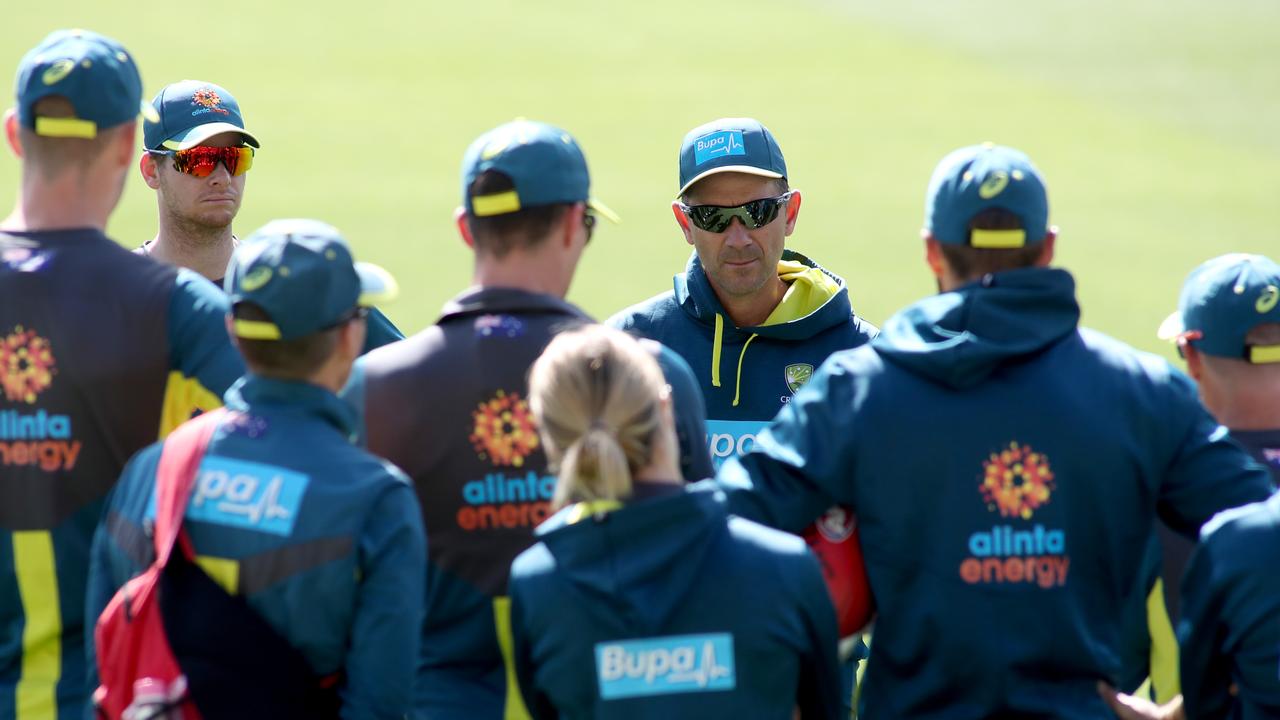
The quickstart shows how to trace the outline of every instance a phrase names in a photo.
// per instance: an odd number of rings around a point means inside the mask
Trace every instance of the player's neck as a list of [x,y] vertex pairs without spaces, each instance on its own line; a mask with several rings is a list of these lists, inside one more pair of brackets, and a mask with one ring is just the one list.
[[742,296],[731,296],[722,292],[712,284],[712,287],[730,319],[735,327],[752,327],[762,325],[776,308],[783,298],[787,289],[788,285],[775,275],[765,286],[753,294]]
[[473,285],[480,287],[504,287],[551,295],[563,299],[567,292],[568,284],[565,272],[560,266],[562,259],[553,257],[548,253],[529,253],[513,250],[501,258],[477,255],[473,276]]
[[10,215],[0,223],[0,229],[19,231],[42,231],[66,229],[90,228],[105,232],[108,219],[116,204],[109,194],[99,191],[87,191],[87,188],[99,187],[83,176],[72,173],[65,173],[53,182],[46,182],[24,175],[20,194]]
[[1214,409],[1215,417],[1220,423],[1233,430],[1270,430],[1280,428],[1280,380],[1274,380],[1269,383],[1250,388],[1245,392],[1221,400]]
[[172,265],[189,268],[211,280],[217,280],[223,277],[235,247],[236,241],[230,225],[218,228],[211,228],[184,223],[162,216],[158,235],[146,245],[146,253],[155,259]]

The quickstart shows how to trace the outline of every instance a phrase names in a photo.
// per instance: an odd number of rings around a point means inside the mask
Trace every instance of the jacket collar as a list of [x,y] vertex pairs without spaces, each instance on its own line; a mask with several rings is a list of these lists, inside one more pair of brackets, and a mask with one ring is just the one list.
[[331,391],[311,383],[268,378],[250,373],[239,379],[226,393],[224,398],[226,406],[232,410],[248,412],[264,408],[280,407],[316,416],[334,427],[347,437],[354,437],[357,427],[357,417],[354,409]]
[[506,287],[495,287],[475,286],[464,291],[446,303],[439,318],[439,322],[469,315],[508,312],[558,314],[570,316],[587,321],[592,319],[576,306],[560,298],[547,294]]

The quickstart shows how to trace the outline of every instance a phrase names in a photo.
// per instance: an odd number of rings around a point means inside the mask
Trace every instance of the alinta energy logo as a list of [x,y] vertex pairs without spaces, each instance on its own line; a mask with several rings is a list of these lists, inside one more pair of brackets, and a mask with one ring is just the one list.
[[192,103],[200,107],[192,112],[193,116],[212,112],[226,115],[230,112],[221,106],[222,101],[220,96],[216,92],[210,88],[201,88],[194,93],[192,97]]
[[[459,527],[467,531],[499,529],[532,528],[550,516],[556,477],[531,469],[521,472],[527,460],[540,446],[536,424],[526,400],[517,393],[499,390],[490,398],[480,403],[472,413],[473,427],[469,439],[479,458],[495,467],[481,479],[466,483],[462,489],[464,505],[459,509],[456,519]],[[509,474],[504,468],[515,469],[515,473]]]
[[1066,582],[1070,559],[1065,550],[1066,531],[1031,522],[1036,512],[1048,505],[1055,487],[1055,477],[1048,458],[1028,445],[1015,442],[992,454],[983,464],[984,470],[978,489],[987,510],[1010,522],[971,534],[968,543],[969,556],[959,564],[960,577],[968,584],[1031,583],[1045,589],[1062,586]]
[[[0,466],[32,466],[46,472],[71,469],[75,466],[82,443],[72,437],[72,420],[68,415],[52,414],[41,408],[31,412],[9,409],[0,410]],[[18,325],[0,341],[0,379],[6,400],[28,406],[36,405],[39,396],[51,386],[57,373],[57,367],[51,344],[33,329]]]

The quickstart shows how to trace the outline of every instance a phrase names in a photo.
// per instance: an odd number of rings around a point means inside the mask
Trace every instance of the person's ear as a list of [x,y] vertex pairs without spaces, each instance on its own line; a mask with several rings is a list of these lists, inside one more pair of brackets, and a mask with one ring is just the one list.
[[1186,337],[1179,337],[1176,341],[1187,366],[1188,375],[1197,382],[1201,382],[1204,375],[1204,357]]
[[469,224],[465,207],[459,206],[454,210],[454,220],[460,236],[468,248],[475,250],[475,245]]
[[1037,259],[1036,265],[1040,267],[1046,267],[1050,266],[1054,257],[1058,230],[1057,226],[1051,226],[1048,230],[1042,244],[1041,254]]
[[689,218],[685,214],[683,210],[681,201],[677,200],[672,203],[672,210],[678,225],[683,233],[687,243],[690,245],[694,245]]
[[239,351],[240,349],[240,344],[239,339],[234,330],[234,317],[231,313],[227,313],[224,317],[225,319],[225,328],[233,346]]
[[946,261],[940,249],[940,242],[933,237],[928,230],[922,230],[921,234],[925,244],[925,260],[931,272],[937,279],[941,280],[945,275],[947,271]]
[[5,112],[3,121],[6,138],[12,152],[20,159],[23,157],[23,153],[20,141],[17,114],[15,109],[11,108]]
[[343,345],[344,357],[352,359],[359,357],[364,346],[367,332],[367,320],[359,319],[344,324],[341,329],[340,341]]
[[585,203],[579,202],[569,207],[568,211],[562,214],[560,233],[562,246],[567,250],[571,248],[579,231],[585,233],[584,216],[586,209]]
[[119,129],[119,137],[116,138],[116,158],[117,165],[126,167],[132,163],[135,151],[137,135],[138,122],[132,122]]
[[158,176],[159,172],[159,165],[156,161],[156,158],[151,153],[143,152],[139,160],[139,170],[145,184],[152,189],[159,189],[160,183]]
[[800,190],[791,190],[791,196],[788,200],[786,210],[786,236],[790,236],[794,231],[802,201],[802,196]]

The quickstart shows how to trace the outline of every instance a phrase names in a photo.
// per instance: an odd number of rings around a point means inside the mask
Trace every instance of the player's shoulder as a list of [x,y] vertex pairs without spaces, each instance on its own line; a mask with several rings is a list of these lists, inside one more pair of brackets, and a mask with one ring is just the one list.
[[755,554],[762,558],[774,558],[786,561],[790,558],[804,557],[807,553],[807,546],[803,539],[798,536],[775,529],[745,518],[730,515],[727,521],[728,533],[736,550]]
[[1265,500],[1222,511],[1217,514],[1202,527],[1200,535],[1200,542],[1207,546],[1236,548],[1260,543],[1275,544],[1280,538],[1280,492]]
[[675,297],[674,291],[669,290],[623,309],[606,320],[605,324],[622,330],[639,334],[647,334],[669,321],[676,314],[683,313]]
[[545,542],[538,541],[517,555],[511,566],[510,581],[513,587],[520,585],[530,586],[545,580],[555,573],[557,563],[554,555]]
[[[171,305],[178,312],[186,311],[198,314],[214,313],[222,315],[230,311],[230,303],[226,294],[209,280],[198,273],[187,268],[171,268],[164,266],[173,273],[169,282],[173,292]],[[145,261],[152,264],[159,264],[147,259]]]
[[383,382],[431,373],[433,369],[448,362],[450,346],[446,339],[444,331],[439,325],[432,325],[402,340],[375,348],[361,358],[360,363],[368,382]]

